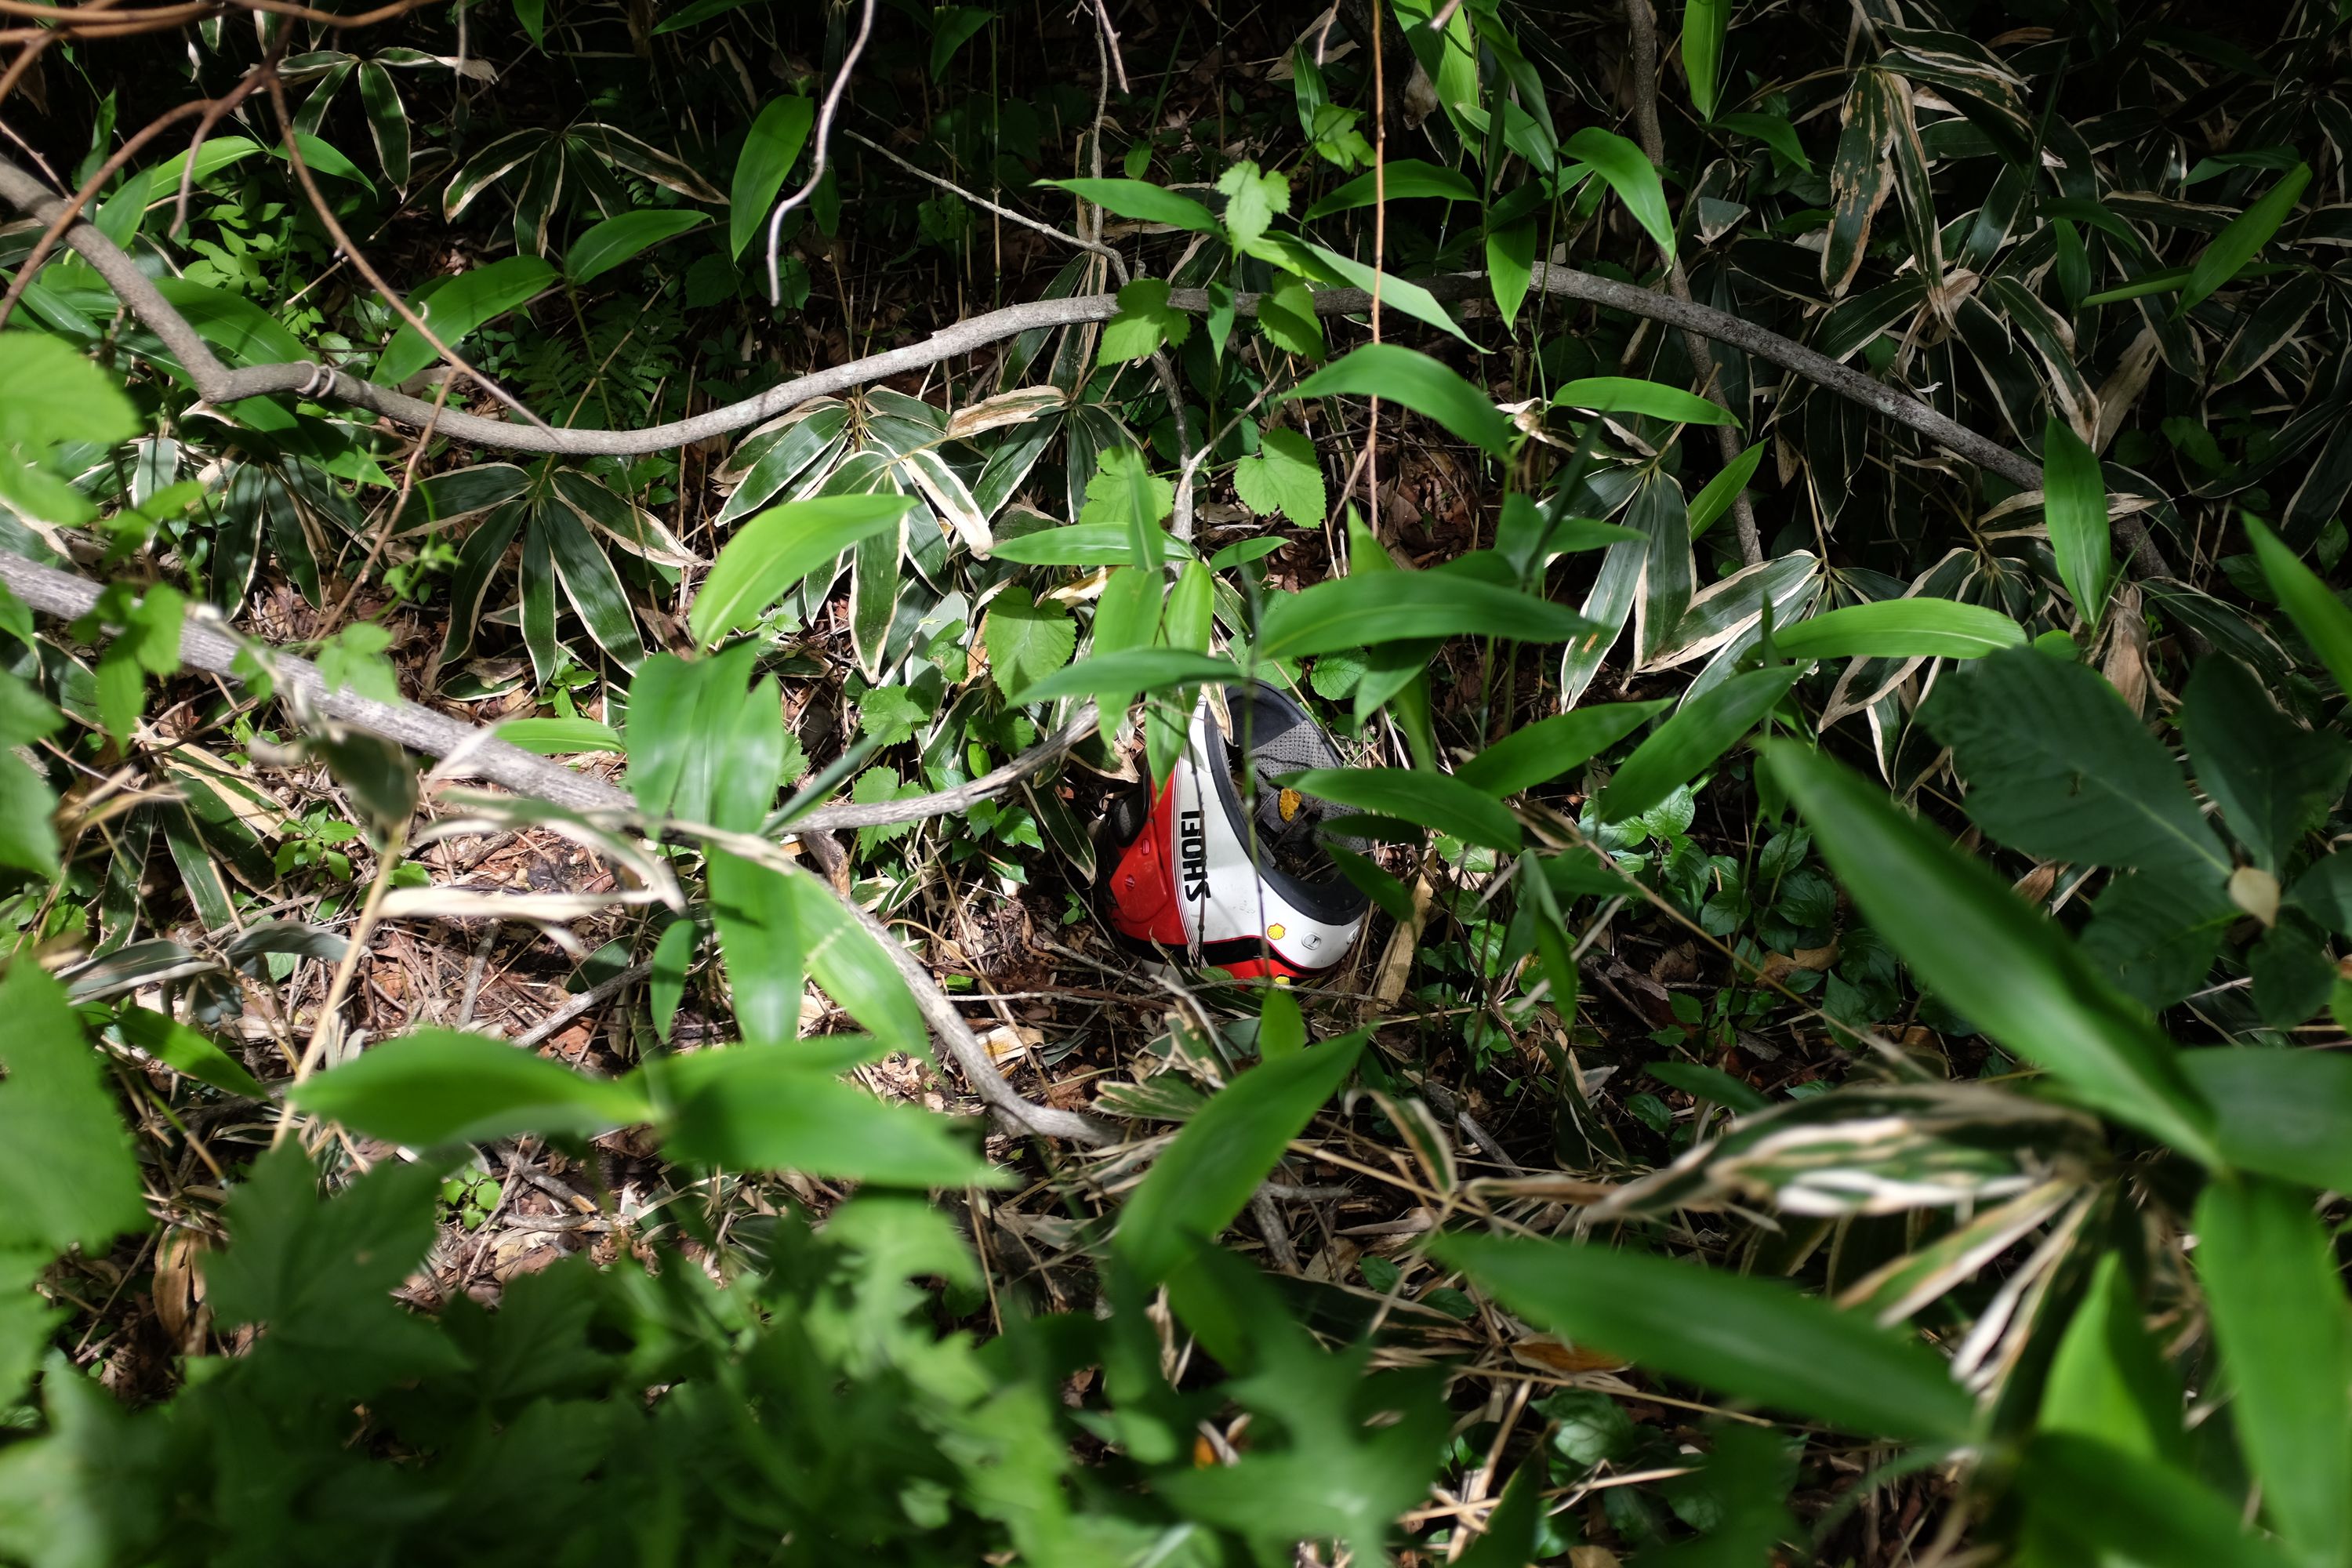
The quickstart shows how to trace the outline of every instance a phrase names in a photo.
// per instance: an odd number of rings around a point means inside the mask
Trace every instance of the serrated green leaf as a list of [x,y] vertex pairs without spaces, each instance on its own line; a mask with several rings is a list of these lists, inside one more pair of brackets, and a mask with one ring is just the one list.
[[1237,460],[1233,474],[1234,488],[1244,503],[1259,515],[1278,512],[1301,527],[1315,527],[1321,523],[1328,507],[1325,481],[1315,445],[1303,432],[1270,428],[1260,433],[1260,453]]

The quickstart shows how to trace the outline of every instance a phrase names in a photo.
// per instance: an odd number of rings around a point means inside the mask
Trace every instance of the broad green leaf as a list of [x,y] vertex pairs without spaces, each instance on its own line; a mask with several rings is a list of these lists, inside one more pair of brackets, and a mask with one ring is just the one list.
[[2242,665],[2220,652],[2206,656],[2192,672],[2179,720],[2200,784],[2221,808],[2224,819],[2261,868],[2275,876],[2305,835],[2322,822],[2333,804],[2342,797],[2352,763],[2352,747],[2333,731],[2305,730],[2279,710],[2258,679]]
[[119,1233],[150,1226],[139,1170],[110,1088],[62,988],[26,955],[11,962],[0,987],[0,1247],[57,1254],[78,1246],[96,1258]]
[[2105,482],[2097,458],[2063,420],[2054,417],[2046,424],[2043,452],[2044,516],[2060,574],[2087,633],[2100,623],[2112,578],[2113,563]]
[[[356,184],[373,195],[374,185],[350,158],[323,139],[298,128],[293,131],[294,141],[305,165],[314,174]],[[282,145],[270,149],[274,156],[287,157],[286,150]]]
[[704,214],[685,210],[646,209],[622,214],[596,224],[573,243],[565,257],[564,274],[573,286],[583,286],[653,247],[698,227],[709,221]]
[[117,1010],[117,1026],[127,1041],[178,1071],[226,1092],[257,1100],[268,1100],[268,1091],[247,1068],[205,1034],[162,1013],[127,1004]]
[[2180,1052],[2180,1068],[2213,1109],[2213,1138],[2231,1166],[2333,1192],[2352,1192],[2352,1057],[2339,1051],[2284,1051],[2258,1047]]
[[1489,226],[1486,237],[1486,255],[1490,289],[1499,313],[1507,327],[1513,326],[1532,284],[1534,258],[1538,245],[1538,226],[1532,216],[1507,227]]
[[2352,696],[2352,610],[2263,523],[2248,512],[2241,515],[2265,578],[2286,614],[2336,679],[2340,693]]
[[1139,693],[1212,682],[1234,682],[1244,679],[1244,671],[1230,660],[1180,647],[1130,647],[1096,654],[1047,675],[1030,686],[1019,689],[1012,699],[1023,706],[1074,696],[1093,696],[1107,707],[1121,706]]
[[2218,1176],[2208,1183],[2197,1204],[2195,1262],[2232,1389],[2232,1425],[2262,1489],[2264,1511],[2288,1545],[2308,1563],[2341,1563],[2352,1558],[2352,1315],[2329,1230],[2314,1215],[2311,1193],[2260,1177]]
[[1593,624],[1562,605],[1457,574],[1381,572],[1327,581],[1297,594],[1276,597],[1262,618],[1255,651],[1264,660],[1286,659],[1423,637],[1487,636],[1530,642],[1562,642],[1594,633]]
[[1284,782],[1306,795],[1423,826],[1491,848],[1517,850],[1522,837],[1517,819],[1493,796],[1445,774],[1411,769],[1370,768],[1309,770],[1291,776]]
[[53,820],[58,800],[46,781],[16,751],[55,732],[64,722],[58,711],[16,677],[0,671],[0,864],[47,878],[58,870],[59,851]]
[[2326,930],[2340,934],[2352,934],[2352,851],[2338,850],[2318,858],[2294,880],[2287,900],[2304,910]]
[[700,934],[693,920],[681,919],[672,921],[663,931],[656,945],[647,984],[651,1017],[657,1037],[667,1044],[671,1037],[675,1017],[682,1003],[688,973]]
[[1286,1148],[1347,1079],[1366,1043],[1358,1033],[1325,1042],[1307,1050],[1267,1062],[1239,1075],[1192,1118],[1124,1205],[1113,1239],[1113,1249],[1149,1283],[1160,1280],[1184,1258],[1192,1240],[1213,1240],[1242,1210]]
[[1245,252],[1264,234],[1274,215],[1288,213],[1291,196],[1288,178],[1278,173],[1263,173],[1255,162],[1246,160],[1231,165],[1217,180],[1216,188],[1227,197],[1223,221],[1235,247]]
[[377,60],[362,61],[356,71],[363,108],[381,165],[394,185],[404,187],[410,179],[413,135],[408,115],[390,71]]
[[1242,502],[1260,516],[1278,512],[1298,526],[1314,528],[1322,522],[1328,505],[1319,457],[1313,442],[1304,433],[1286,429],[1266,429],[1260,434],[1260,453],[1237,460],[1233,472],[1234,487]]
[[1648,701],[1596,705],[1553,716],[1518,729],[1462,764],[1454,775],[1461,783],[1496,797],[1514,795],[1558,777],[1591,760],[1671,705],[1670,698]]
[[1708,767],[1760,722],[1789,692],[1802,671],[1796,666],[1744,671],[1696,696],[1641,743],[1610,780],[1595,802],[1595,812],[1602,823],[1619,822],[1648,811]]
[[305,1110],[390,1142],[421,1148],[450,1142],[485,1142],[526,1132],[589,1136],[652,1119],[652,1108],[632,1086],[582,1074],[505,1042],[448,1029],[426,1028],[374,1045],[355,1059],[288,1089],[288,1100]]
[[1480,193],[1468,177],[1454,170],[1418,160],[1399,159],[1387,161],[1380,174],[1383,185],[1376,190],[1376,175],[1369,173],[1349,180],[1315,203],[1303,216],[1309,221],[1339,212],[1372,205],[1378,194],[1389,201],[1432,198],[1453,202],[1477,202]]
[[620,735],[607,725],[585,718],[553,718],[510,719],[496,726],[497,738],[543,756],[560,756],[599,752],[622,752],[624,748]]
[[950,1132],[949,1121],[914,1107],[889,1105],[834,1076],[831,1063],[813,1061],[793,1045],[746,1045],[664,1058],[661,1076],[674,1107],[663,1126],[664,1152],[698,1163],[740,1170],[789,1169],[824,1178],[915,1187],[995,1186],[1008,1180]]
[[1848,1430],[1902,1439],[1952,1444],[1966,1442],[1974,1429],[1974,1404],[1930,1351],[1779,1281],[1608,1248],[1601,1245],[1453,1232],[1433,1238],[1428,1251],[1444,1265],[1465,1273],[1514,1313],[1538,1326],[1628,1358],[1646,1369]]
[[2034,1437],[2017,1462],[2017,1483],[2035,1506],[2035,1516],[2068,1539],[2079,1562],[2103,1562],[2114,1557],[2147,1568],[2209,1568],[2226,1563],[2232,1568],[2293,1568],[2294,1560],[2266,1538],[2247,1533],[2240,1524],[2238,1508],[2186,1472],[2146,1459],[2090,1437],[2052,1433]]
[[2111,1252],[2098,1260],[2088,1289],[2060,1340],[2048,1373],[2036,1422],[2037,1431],[2091,1436],[2150,1461],[2179,1462],[2188,1457],[2183,1436],[2181,1389],[2146,1328],[2130,1271],[2119,1254]]
[[1285,395],[1282,400],[1344,395],[1380,396],[1429,417],[1461,438],[1498,458],[1508,457],[1512,426],[1488,398],[1453,370],[1423,353],[1391,344],[1369,344],[1324,368]]
[[1576,380],[1562,386],[1552,395],[1553,405],[1608,413],[1627,413],[1676,423],[1713,426],[1738,425],[1734,414],[1688,391],[1655,382],[1629,377],[1605,376]]
[[[535,256],[515,256],[480,267],[445,282],[417,307],[417,315],[442,342],[454,350],[480,327],[537,297],[558,279],[555,268]],[[415,328],[404,322],[394,333],[372,377],[378,384],[398,385],[436,362],[436,350]]]
[[709,645],[729,633],[753,625],[784,594],[813,571],[835,560],[842,552],[872,535],[897,526],[916,499],[899,494],[825,495],[772,508],[746,521],[720,552],[696,595],[688,613],[689,628],[698,644]]
[[1702,119],[1712,119],[1717,100],[1723,52],[1732,0],[1685,0],[1682,40],[1682,55],[1693,105]]
[[1172,513],[1175,489],[1170,481],[1151,472],[1146,455],[1131,447],[1118,447],[1102,451],[1096,472],[1087,484],[1085,501],[1076,526],[1106,525],[1126,528],[1131,544],[1128,563],[1149,570],[1167,555],[1167,545],[1154,543],[1155,525]]
[[1769,744],[1766,758],[1775,778],[1811,826],[1822,853],[1867,921],[1928,987],[2009,1051],[2057,1073],[2084,1102],[2161,1139],[2210,1166],[2221,1163],[2211,1111],[2181,1069],[2179,1054],[2141,1012],[2093,968],[2069,935],[2014,894],[1990,868],[1958,851],[1937,833],[1899,811],[1878,787],[1796,742]]
[[1266,989],[1262,1000],[1257,1042],[1260,1058],[1269,1061],[1303,1052],[1308,1044],[1306,1025],[1294,992],[1276,985]]
[[800,156],[814,121],[815,100],[791,94],[768,102],[752,123],[738,158],[729,195],[730,256],[739,258],[762,231],[790,171]]
[[2088,668],[2028,647],[2004,651],[1948,670],[1922,716],[1936,738],[1953,748],[1958,769],[1969,786],[1966,803],[1969,815],[1992,838],[2039,858],[2157,868],[2200,867],[2217,881],[2231,869],[2230,858],[2195,804],[2170,753],[2142,725],[2107,681]]
[[991,672],[1000,690],[1012,700],[1068,664],[1076,644],[1076,626],[1066,608],[1055,601],[1036,602],[1025,587],[1008,586],[992,601],[982,625],[982,641],[988,655]]
[[1190,335],[1192,319],[1169,306],[1170,286],[1164,279],[1138,279],[1118,290],[1119,313],[1101,328],[1097,364],[1108,366],[1149,357],[1164,343],[1180,346]]
[[1706,484],[1687,506],[1687,527],[1694,542],[1731,510],[1739,493],[1747,488],[1764,455],[1765,446],[1760,443],[1748,447]]
[[658,36],[689,27],[742,6],[761,2],[761,0],[694,0],[651,28],[651,36]]
[[44,334],[22,331],[0,333],[0,447],[13,447],[29,458],[46,457],[48,448],[69,440],[108,447],[139,435],[143,426],[129,397],[104,372],[60,341]]
[[986,26],[997,18],[993,7],[947,5],[937,7],[933,14],[933,35],[929,58],[930,75],[934,81],[942,80],[954,56]]
[[1066,190],[1118,216],[1141,222],[1160,224],[1203,234],[1216,234],[1222,228],[1215,216],[1202,204],[1142,180],[1078,178],[1041,181],[1039,184]]
[[1793,124],[1784,116],[1753,112],[1737,112],[1721,116],[1716,122],[1721,127],[1765,142],[1777,155],[1800,172],[1811,174],[1812,168]]
[[710,913],[719,940],[737,1029],[748,1044],[789,1047],[798,1039],[810,934],[803,927],[799,904],[785,872],[714,847],[708,856]]
[[1374,268],[1323,246],[1284,234],[1270,233],[1261,238],[1255,254],[1272,259],[1278,258],[1291,269],[1328,283],[1348,285],[1371,294],[1376,289],[1384,309],[1391,309],[1467,342],[1467,335],[1440,302],[1421,285]]
[[1902,658],[1974,658],[2027,643],[2023,627],[1996,609],[1939,598],[1908,597],[1856,604],[1832,610],[1774,631],[1774,646],[1782,656],[1798,659],[1829,659],[1856,657]]
[[[1129,521],[1075,523],[996,540],[990,554],[993,560],[1036,565],[1130,565],[1134,558],[1135,530]],[[1164,561],[1187,559],[1192,552],[1155,523],[1148,530]]]
[[1314,305],[1313,293],[1297,278],[1286,278],[1256,300],[1255,319],[1264,335],[1279,349],[1319,363],[1327,354],[1327,344]]
[[929,1049],[929,1035],[921,1012],[885,943],[855,920],[826,885],[813,873],[794,872],[786,878],[787,898],[805,943],[807,965],[812,979],[887,1050],[920,1056]]
[[1587,163],[1609,184],[1630,212],[1654,240],[1670,261],[1676,249],[1673,219],[1657,170],[1634,142],[1597,126],[1588,125],[1570,138],[1564,149],[1568,155]]
[[2313,176],[2310,165],[2299,162],[2260,198],[2229,224],[2200,254],[2193,265],[2174,313],[2177,320],[2238,276],[2284,225]]

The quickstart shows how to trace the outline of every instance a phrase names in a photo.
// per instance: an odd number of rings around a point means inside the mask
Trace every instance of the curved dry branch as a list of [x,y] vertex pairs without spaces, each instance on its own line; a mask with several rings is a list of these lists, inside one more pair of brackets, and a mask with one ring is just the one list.
[[[275,651],[267,659],[274,680],[306,708],[412,750],[455,763],[450,774],[493,783],[510,791],[583,812],[630,813],[635,805],[628,793],[602,779],[581,773],[499,740],[488,731],[405,701],[383,702],[330,687],[309,660]],[[920,961],[853,900],[835,894],[848,913],[886,945],[926,1018],[982,1100],[1013,1131],[1092,1143],[1111,1141],[1117,1133],[1089,1117],[1027,1101],[1007,1082],[988,1051]],[[1070,727],[996,770],[959,788],[874,807],[850,804],[810,813],[792,825],[797,832],[951,815],[1036,773],[1094,726],[1091,706]],[[0,584],[46,616],[71,621],[91,612],[100,587],[86,579],[0,551]],[[249,647],[209,616],[192,616],[182,628],[181,655],[184,666],[238,679],[238,655]]]
[[[794,378],[753,397],[687,419],[632,431],[531,428],[481,416],[446,410],[340,371],[307,363],[228,369],[123,252],[94,226],[80,222],[67,229],[66,241],[102,276],[134,316],[163,341],[206,399],[216,404],[248,396],[293,392],[370,410],[414,429],[433,426],[453,440],[509,450],[582,456],[634,456],[674,448],[749,427],[807,401],[934,365],[1032,330],[1111,320],[1119,310],[1115,295],[1090,295],[1016,304],[968,319],[911,344]],[[1571,268],[1538,263],[1531,284],[1548,293],[1639,316],[1727,343],[1858,403],[1914,431],[1951,454],[2027,490],[2041,489],[2040,465],[1941,414],[1919,399],[1762,327],[1706,306]],[[0,157],[0,198],[45,221],[63,207],[63,202],[12,161]],[[2171,568],[2138,519],[2126,517],[2116,525],[2138,567],[2154,575],[2172,575]],[[1471,300],[1487,292],[1482,275],[1458,274],[1426,279],[1423,286],[1440,301]],[[1370,297],[1360,289],[1333,289],[1314,295],[1318,315],[1349,315],[1370,309]],[[1171,307],[1197,313],[1208,310],[1205,291],[1179,289],[1169,295]],[[1235,295],[1236,314],[1255,315],[1258,296]]]

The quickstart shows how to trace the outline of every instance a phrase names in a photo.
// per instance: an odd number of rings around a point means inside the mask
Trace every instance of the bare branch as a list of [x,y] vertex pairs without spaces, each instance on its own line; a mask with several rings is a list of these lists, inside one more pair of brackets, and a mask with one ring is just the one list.
[[781,302],[779,248],[781,223],[786,215],[812,196],[826,172],[833,122],[855,68],[869,37],[875,12],[875,0],[864,0],[858,30],[848,47],[835,77],[819,109],[812,140],[812,159],[809,177],[801,188],[783,198],[772,212],[767,227],[766,258],[772,306]]

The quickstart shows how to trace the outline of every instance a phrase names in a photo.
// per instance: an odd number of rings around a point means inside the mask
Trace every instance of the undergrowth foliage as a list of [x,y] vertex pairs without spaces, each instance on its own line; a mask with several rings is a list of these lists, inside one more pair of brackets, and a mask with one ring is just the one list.
[[[406,4],[370,13],[231,0],[218,6],[16,7],[0,79],[0,1556],[46,1567],[185,1562],[1319,1563],[2352,1563],[2352,1332],[2341,1239],[2352,1183],[2352,611],[2340,589],[2352,480],[2347,12],[1870,0],[1847,7],[1347,0],[1331,9],[1196,5]],[[1329,853],[1375,912],[1340,967],[1294,989],[1136,959],[1102,921],[1096,817],[1254,683],[1296,695],[1345,760],[1284,781],[1341,815]]]

